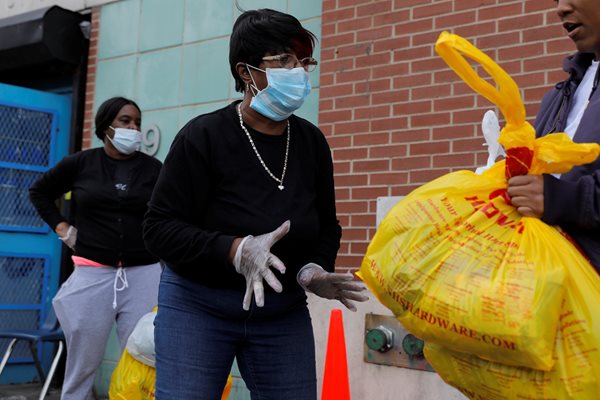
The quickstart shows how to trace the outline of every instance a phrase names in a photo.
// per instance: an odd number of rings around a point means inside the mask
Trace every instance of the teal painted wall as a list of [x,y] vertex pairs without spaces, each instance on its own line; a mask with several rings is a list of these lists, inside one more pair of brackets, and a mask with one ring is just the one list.
[[[161,143],[156,157],[162,160],[168,151],[169,146],[178,130],[194,116],[223,106],[242,96],[234,90],[234,82],[229,70],[228,57],[229,35],[234,22],[240,13],[232,0],[125,0],[105,5],[101,7],[94,103],[94,111],[103,100],[118,94],[136,100],[143,110],[143,126],[157,125],[161,133]],[[321,0],[237,0],[242,9],[251,9],[268,7],[293,14],[320,39],[321,35]],[[312,91],[306,104],[296,113],[316,124],[318,116],[319,68],[311,74]],[[94,137],[92,146],[99,146],[100,142]],[[314,54],[321,53],[318,44]]]
[[[228,57],[229,37],[234,21],[240,14],[232,0],[124,0],[101,6],[94,102],[94,111],[105,99],[115,96],[124,96],[134,99],[143,110],[143,128],[153,124],[159,127],[161,134],[161,143],[156,157],[163,160],[175,135],[182,126],[195,116],[221,107],[242,96],[234,90],[234,82],[229,70]],[[295,16],[320,39],[321,27],[322,0],[237,0],[242,9],[270,8],[290,13]],[[96,378],[96,390],[101,395],[106,395],[111,375],[120,355],[118,342],[114,330],[107,347],[105,358]],[[316,124],[318,119],[319,68],[311,74],[312,91],[308,100],[297,114]],[[234,364],[234,385],[229,400],[249,399],[249,394]],[[102,145],[94,136],[92,143],[94,147]],[[318,44],[315,53],[317,59],[320,52]]]

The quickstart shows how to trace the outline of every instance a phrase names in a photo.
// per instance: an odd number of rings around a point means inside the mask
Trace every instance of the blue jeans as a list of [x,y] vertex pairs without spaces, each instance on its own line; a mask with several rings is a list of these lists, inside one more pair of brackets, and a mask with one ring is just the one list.
[[163,271],[159,291],[158,313],[155,322],[156,372],[156,400],[219,400],[235,357],[242,376],[250,391],[252,400],[280,399],[316,400],[316,378],[313,330],[305,298],[298,302],[299,296],[271,293],[265,293],[265,307],[258,310],[253,302],[250,312],[242,309],[243,293],[236,290],[209,288],[180,276],[167,267]]

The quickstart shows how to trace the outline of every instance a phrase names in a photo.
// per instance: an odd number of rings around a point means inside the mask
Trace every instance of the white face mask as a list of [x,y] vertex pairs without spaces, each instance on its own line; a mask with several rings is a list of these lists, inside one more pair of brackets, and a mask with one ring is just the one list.
[[120,128],[114,128],[110,125],[109,128],[113,129],[115,133],[112,139],[107,135],[108,139],[117,150],[121,153],[125,155],[129,155],[140,149],[142,139],[140,131],[134,129]]

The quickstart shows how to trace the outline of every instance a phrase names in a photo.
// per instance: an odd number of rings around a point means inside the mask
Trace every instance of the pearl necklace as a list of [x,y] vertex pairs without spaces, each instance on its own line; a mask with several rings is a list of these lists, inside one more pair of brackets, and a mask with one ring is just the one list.
[[242,114],[241,109],[241,103],[237,106],[237,111],[241,128],[245,133],[250,143],[253,150],[262,166],[271,178],[275,180],[279,185],[277,186],[279,190],[283,190],[284,188],[283,182],[285,175],[287,167],[288,158],[290,141],[290,124],[288,119],[287,124],[287,138],[286,149],[283,168],[281,178],[277,178],[269,169],[260,155],[250,134],[243,122]]

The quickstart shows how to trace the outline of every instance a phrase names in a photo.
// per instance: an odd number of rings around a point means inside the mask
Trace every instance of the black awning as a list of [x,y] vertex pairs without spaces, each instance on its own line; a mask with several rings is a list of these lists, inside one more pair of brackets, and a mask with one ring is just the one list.
[[64,64],[73,66],[80,63],[83,53],[87,51],[86,39],[80,27],[81,22],[86,20],[86,17],[76,12],[70,11],[57,6],[53,6],[0,20],[0,73],[34,67],[55,66]]

